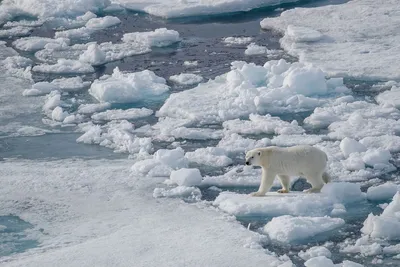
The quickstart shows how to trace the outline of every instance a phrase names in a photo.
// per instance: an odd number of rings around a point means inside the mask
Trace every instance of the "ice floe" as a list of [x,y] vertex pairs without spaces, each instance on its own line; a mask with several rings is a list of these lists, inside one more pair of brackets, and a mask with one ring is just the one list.
[[199,75],[195,74],[187,73],[180,73],[182,74],[170,76],[169,79],[174,82],[181,85],[192,85],[197,84],[203,81],[203,77]]
[[377,216],[372,214],[372,213],[368,215],[368,218],[364,221],[364,225],[361,231],[364,234],[369,236],[373,238],[378,238],[390,240],[400,240],[400,234],[398,230],[400,226],[400,215],[399,217],[400,209],[400,194],[398,191],[394,196],[392,201],[384,210],[381,215]]
[[285,243],[300,242],[320,234],[328,232],[341,227],[345,224],[344,220],[340,218],[332,218],[327,216],[323,217],[296,217],[289,215],[285,215],[283,216],[275,217],[265,225],[263,229],[266,234],[273,240]]
[[55,39],[42,37],[33,36],[31,37],[27,37],[18,39],[13,42],[13,46],[18,49],[24,51],[35,51],[39,50],[44,49],[45,46],[49,44],[53,44],[62,46],[66,46],[70,43],[69,39],[63,38],[59,38]]
[[350,183],[331,183],[324,186],[321,194],[309,194],[297,192],[293,192],[285,195],[274,192],[270,192],[264,197],[257,198],[242,194],[238,194],[230,192],[223,192],[215,199],[214,204],[224,211],[237,216],[261,215],[268,216],[280,216],[284,215],[301,216],[321,216],[330,215],[335,203],[345,204],[344,205],[365,200],[365,196],[361,191],[358,185]]
[[264,19],[261,23],[262,28],[273,28],[285,34],[281,41],[281,46],[291,54],[299,57],[300,62],[315,64],[330,75],[341,76],[351,76],[364,79],[398,79],[397,63],[393,55],[399,53],[397,29],[398,25],[399,7],[396,0],[392,0],[381,3],[371,0],[366,1],[357,0],[338,5],[330,5],[312,8],[298,8],[285,11],[278,17]]
[[186,168],[182,168],[175,171],[172,171],[170,176],[170,180],[180,186],[196,186],[202,183],[202,177],[200,172],[199,169],[194,168],[190,169]]
[[86,23],[84,27],[79,28],[75,29],[70,29],[56,32],[55,35],[56,38],[66,38],[73,39],[82,38],[86,38],[90,37],[90,35],[97,31],[102,30],[119,24],[122,22],[117,17],[111,16],[106,16],[104,17],[97,17],[89,19]]
[[70,73],[89,73],[94,72],[94,68],[89,64],[80,62],[81,61],[74,60],[62,59],[58,59],[57,63],[52,65],[44,63],[44,64],[37,65],[32,68],[32,70],[36,72],[51,73],[57,73],[61,74]]
[[286,3],[296,2],[296,0],[270,0],[266,1],[256,0],[249,1],[237,0],[218,0],[214,1],[210,0],[180,1],[178,5],[175,0],[168,0],[164,1],[160,0],[145,1],[131,0],[119,0],[116,2],[128,9],[145,12],[157,16],[169,18],[209,15],[213,15],[243,11],[247,11],[258,8]]
[[160,95],[169,90],[169,86],[166,85],[166,81],[164,78],[156,76],[153,71],[145,70],[140,72],[130,73],[123,73],[116,67],[111,76],[106,75],[93,82],[89,90],[90,94],[100,101],[102,102],[117,103],[129,103],[136,102],[143,99]]
[[102,112],[96,113],[91,116],[92,119],[96,121],[101,121],[122,120],[133,120],[141,118],[147,117],[153,114],[153,111],[149,109],[145,108],[130,108],[132,109],[128,109],[124,110],[120,109],[107,110]]
[[117,152],[143,155],[147,155],[153,152],[153,147],[151,138],[137,136],[133,133],[134,129],[134,125],[126,120],[121,120],[119,121],[112,121],[102,126],[89,123],[79,125],[80,129],[85,133],[77,139],[77,142],[87,144],[96,144],[110,148]]
[[252,113],[267,112],[291,112],[314,109],[326,100],[311,97],[337,93],[336,89],[343,93],[343,85],[340,81],[330,82],[326,80],[322,71],[316,68],[302,65],[297,63],[290,64],[283,60],[267,62],[264,66],[258,66],[252,63],[238,62],[233,62],[231,71],[205,83],[200,84],[195,88],[181,92],[172,94],[166,101],[159,111],[157,115],[175,118],[184,118],[200,124],[216,123],[247,116]]
[[254,39],[251,37],[227,37],[223,39],[223,42],[227,44],[228,45],[244,45],[249,43]]
[[376,186],[372,186],[368,188],[367,192],[367,196],[368,200],[375,201],[383,201],[391,199],[399,190],[399,186],[391,182],[386,182],[386,183]]
[[70,92],[76,92],[88,87],[92,83],[88,81],[83,81],[81,77],[77,77],[56,79],[51,82],[40,82],[33,84],[31,88],[24,90],[23,95],[26,96],[31,96],[44,95],[49,93],[53,91]]

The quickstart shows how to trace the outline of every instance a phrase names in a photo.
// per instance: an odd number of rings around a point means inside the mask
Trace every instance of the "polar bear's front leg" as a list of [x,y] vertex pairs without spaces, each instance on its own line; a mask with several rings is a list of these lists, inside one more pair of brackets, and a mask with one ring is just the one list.
[[282,189],[280,189],[276,192],[281,193],[289,193],[290,179],[290,177],[286,175],[278,175],[278,177],[281,183],[282,187]]
[[260,186],[257,192],[254,192],[249,195],[254,196],[265,196],[266,192],[268,192],[272,186],[274,179],[276,174],[267,171],[262,168],[262,174]]

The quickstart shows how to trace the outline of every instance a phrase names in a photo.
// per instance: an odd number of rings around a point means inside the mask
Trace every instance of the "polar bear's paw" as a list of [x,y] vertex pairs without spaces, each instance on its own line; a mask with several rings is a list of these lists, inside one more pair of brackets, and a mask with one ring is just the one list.
[[265,196],[265,193],[259,192],[258,191],[256,192],[250,193],[250,196],[257,197],[261,197]]
[[276,191],[279,193],[289,193],[289,190],[285,189],[280,189]]

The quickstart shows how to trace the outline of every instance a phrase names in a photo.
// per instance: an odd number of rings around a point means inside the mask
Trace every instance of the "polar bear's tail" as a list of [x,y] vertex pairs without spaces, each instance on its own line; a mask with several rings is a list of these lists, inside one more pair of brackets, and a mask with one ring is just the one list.
[[330,175],[326,172],[325,171],[322,175],[322,178],[325,183],[329,183],[331,180],[331,179]]

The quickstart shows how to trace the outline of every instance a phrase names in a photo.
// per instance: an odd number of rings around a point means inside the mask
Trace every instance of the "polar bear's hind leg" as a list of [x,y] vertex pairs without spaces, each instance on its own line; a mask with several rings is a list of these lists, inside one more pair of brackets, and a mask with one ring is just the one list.
[[310,174],[306,176],[307,181],[311,184],[312,188],[308,189],[309,190],[304,190],[304,192],[309,193],[319,193],[321,190],[324,184],[322,173],[317,173],[319,174]]

